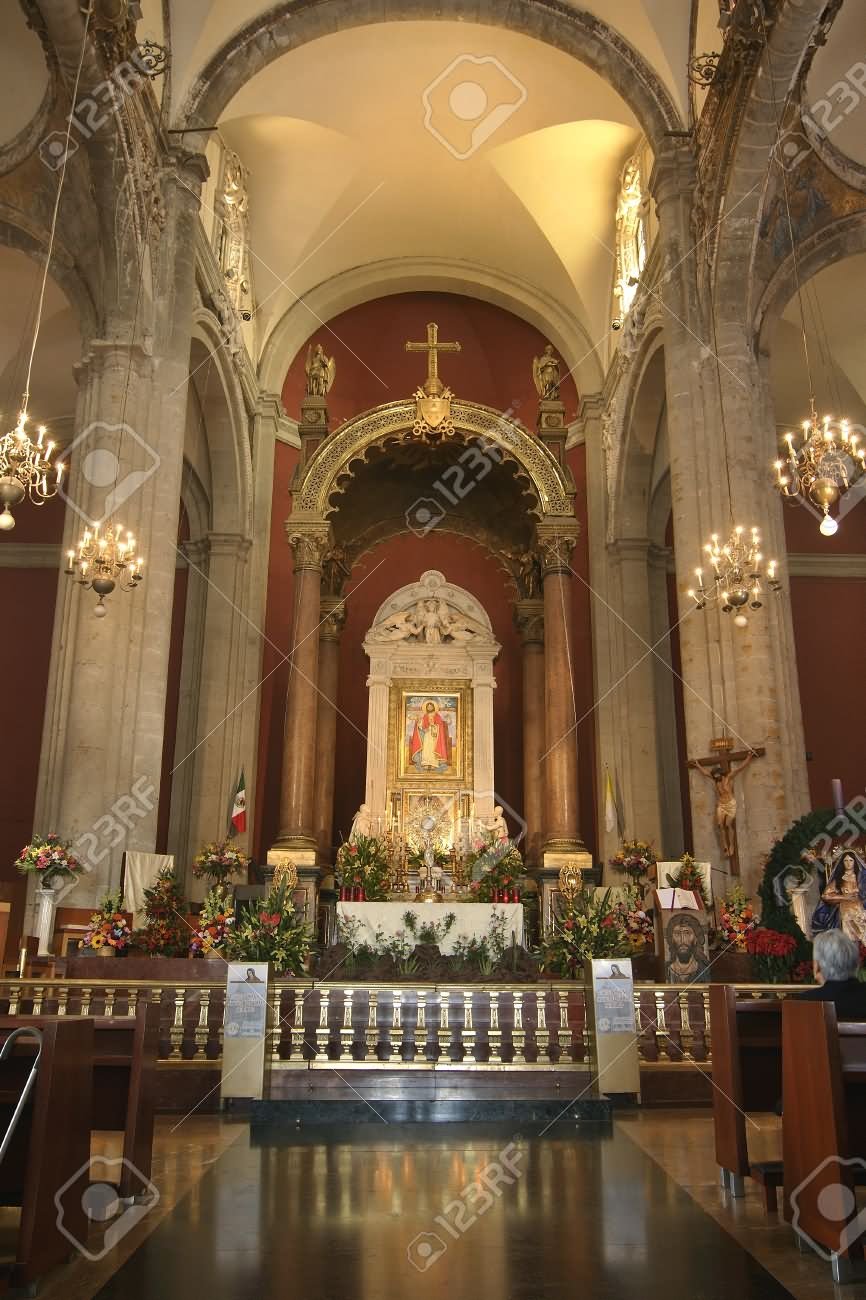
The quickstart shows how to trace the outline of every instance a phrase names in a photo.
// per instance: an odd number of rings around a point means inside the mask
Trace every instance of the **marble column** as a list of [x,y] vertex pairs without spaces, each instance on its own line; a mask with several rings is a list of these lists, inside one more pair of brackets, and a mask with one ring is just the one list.
[[578,860],[584,868],[592,865],[580,835],[577,772],[577,722],[573,687],[571,553],[577,531],[575,520],[548,520],[538,526],[539,546],[542,556],[544,600],[545,723],[545,750],[543,776],[545,791],[544,867],[557,867],[567,860]]
[[[741,874],[746,891],[754,893],[768,846],[809,806],[793,632],[786,600],[766,593],[763,609],[751,615],[742,630],[713,603],[697,614],[687,593],[711,533],[727,534],[733,524],[761,528],[764,554],[784,559],[781,503],[771,484],[775,446],[768,402],[747,322],[726,319],[724,294],[716,304],[716,329],[699,295],[698,282],[703,246],[697,252],[691,219],[695,182],[694,161],[688,141],[669,139],[658,152],[650,186],[658,208],[662,276],[658,288],[666,310],[664,320],[667,407],[687,742],[690,756],[707,755],[710,739],[729,732],[738,747],[765,746],[767,755],[751,764],[737,781],[737,819]],[[695,856],[725,867],[714,826],[714,794],[709,781],[692,771],[690,781]],[[743,274],[742,268],[722,268],[721,274]]]
[[521,637],[522,647],[523,785],[523,815],[526,823],[525,854],[527,866],[540,866],[543,860],[544,806],[542,763],[545,747],[544,601],[535,599],[522,599],[515,604],[515,621]]
[[[165,216],[153,265],[151,318],[124,317],[121,306],[109,317],[104,338],[92,341],[77,371],[79,386],[75,437],[71,446],[64,551],[75,547],[86,519],[111,519],[134,531],[145,563],[143,583],[132,593],[116,590],[107,599],[108,615],[94,620],[95,596],[60,575],[34,826],[52,830],[71,840],[88,870],[68,904],[85,908],[119,883],[122,853],[131,849],[155,849],[180,495],[193,304],[195,245],[199,189],[208,169],[202,156],[173,154],[161,174]],[[89,450],[103,448],[118,458],[113,503],[85,474]]]
[[316,731],[318,708],[319,627],[321,619],[321,564],[330,541],[330,526],[323,522],[302,522],[290,519],[287,524],[287,534],[294,553],[295,593],[293,627],[284,735],[279,838],[275,848],[292,850],[298,865],[311,865],[315,860],[316,839],[314,829],[316,758]]
[[345,601],[338,597],[328,597],[321,601],[321,620],[319,630],[319,689],[316,737],[316,771],[314,813],[314,826],[320,860],[325,864],[332,864],[334,791],[335,787],[335,761],[337,742],[337,702],[340,645],[340,638],[346,615]]

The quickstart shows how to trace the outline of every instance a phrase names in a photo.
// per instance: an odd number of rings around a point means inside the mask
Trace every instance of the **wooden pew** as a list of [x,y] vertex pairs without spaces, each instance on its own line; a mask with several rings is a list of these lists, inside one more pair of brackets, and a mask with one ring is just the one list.
[[784,1093],[783,1144],[785,1204],[800,1241],[814,1244],[831,1258],[834,1281],[847,1281],[858,1272],[862,1276],[863,1237],[866,1233],[866,1210],[857,1211],[854,1187],[866,1183],[866,1023],[838,1023],[833,1003],[794,1000],[785,1002],[783,1014],[783,1073]]
[[[118,1131],[124,1134],[118,1185],[120,1197],[129,1198],[146,1193],[151,1171],[154,1123],[160,1007],[154,1003],[138,1003],[134,1017],[94,1017],[88,1019],[93,1028],[92,1049],[92,1111],[88,1121],[89,1131]],[[5,1026],[31,1025],[39,1029],[46,1019],[42,1016],[0,1017],[0,1038],[5,1037]]]
[[[22,1207],[16,1244],[4,1270],[11,1285],[31,1288],[40,1277],[72,1255],[76,1244],[87,1241],[87,1221],[81,1194],[87,1186],[90,1140],[93,1022],[87,1018],[41,1017],[38,1027],[42,1037],[38,1074],[0,1167],[0,1205]],[[0,1136],[5,1133],[37,1055],[37,1040],[20,1037],[10,1047],[10,1055],[0,1063]],[[18,1023],[14,1018],[1,1017],[0,1034],[4,1042]],[[62,1224],[69,1237],[60,1229],[55,1195],[67,1188],[62,1197]]]
[[777,1188],[782,1184],[782,1162],[754,1162],[749,1159],[747,1135],[747,1111],[775,1111],[782,1094],[782,1002],[778,999],[738,999],[732,985],[711,984],[710,1003],[713,1080],[713,1109],[716,1159],[721,1171],[722,1184],[735,1196],[744,1195],[744,1177],[751,1176],[761,1187],[767,1213],[777,1208]]

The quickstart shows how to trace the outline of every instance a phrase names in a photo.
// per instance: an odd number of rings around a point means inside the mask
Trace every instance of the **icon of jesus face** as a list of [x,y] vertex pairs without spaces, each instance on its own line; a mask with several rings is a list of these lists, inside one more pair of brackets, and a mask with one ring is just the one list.
[[434,714],[436,711],[436,707],[433,701],[428,701],[425,705],[425,710],[427,714]]

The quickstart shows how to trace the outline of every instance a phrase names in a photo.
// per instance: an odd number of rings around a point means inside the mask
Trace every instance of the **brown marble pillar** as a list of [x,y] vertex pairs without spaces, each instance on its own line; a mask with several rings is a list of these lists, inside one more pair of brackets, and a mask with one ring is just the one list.
[[336,739],[337,735],[337,712],[336,705],[338,684],[340,637],[346,616],[345,602],[340,597],[329,597],[321,600],[321,620],[319,628],[319,689],[316,737],[316,769],[314,807],[314,827],[320,861],[329,865],[332,861]]
[[542,760],[545,750],[544,610],[543,599],[522,599],[515,604],[515,622],[520,633],[523,647],[522,676],[523,758],[523,814],[526,822],[525,853],[527,865],[538,866],[542,864],[545,823],[542,772]]
[[289,541],[294,550],[295,594],[293,629],[284,736],[279,839],[275,847],[314,852],[316,845],[314,830],[314,807],[316,764],[316,732],[318,705],[319,636],[322,558],[329,542],[329,526],[323,523],[296,523],[290,519],[287,526]]
[[563,520],[543,531],[539,525],[539,542],[543,560],[545,703],[545,753],[543,774],[545,805],[545,866],[586,852],[579,830],[576,718],[572,677],[573,668],[572,587],[570,556],[577,530],[576,522]]

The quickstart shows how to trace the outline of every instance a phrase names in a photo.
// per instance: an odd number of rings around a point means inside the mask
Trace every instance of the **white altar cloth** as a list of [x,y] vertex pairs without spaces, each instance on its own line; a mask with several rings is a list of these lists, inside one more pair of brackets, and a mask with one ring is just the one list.
[[450,913],[454,912],[456,920],[446,937],[439,943],[440,951],[446,955],[453,952],[455,942],[459,939],[481,939],[487,936],[494,915],[505,915],[504,938],[507,945],[511,944],[513,934],[517,944],[522,946],[524,939],[524,911],[522,903],[450,903],[447,899],[444,903],[384,902],[358,902],[338,901],[337,906],[337,921],[351,919],[358,921],[357,937],[359,942],[373,944],[377,930],[381,930],[387,938],[392,938],[402,929],[410,939],[404,919],[406,912],[410,911],[418,917],[418,926],[441,922]]

